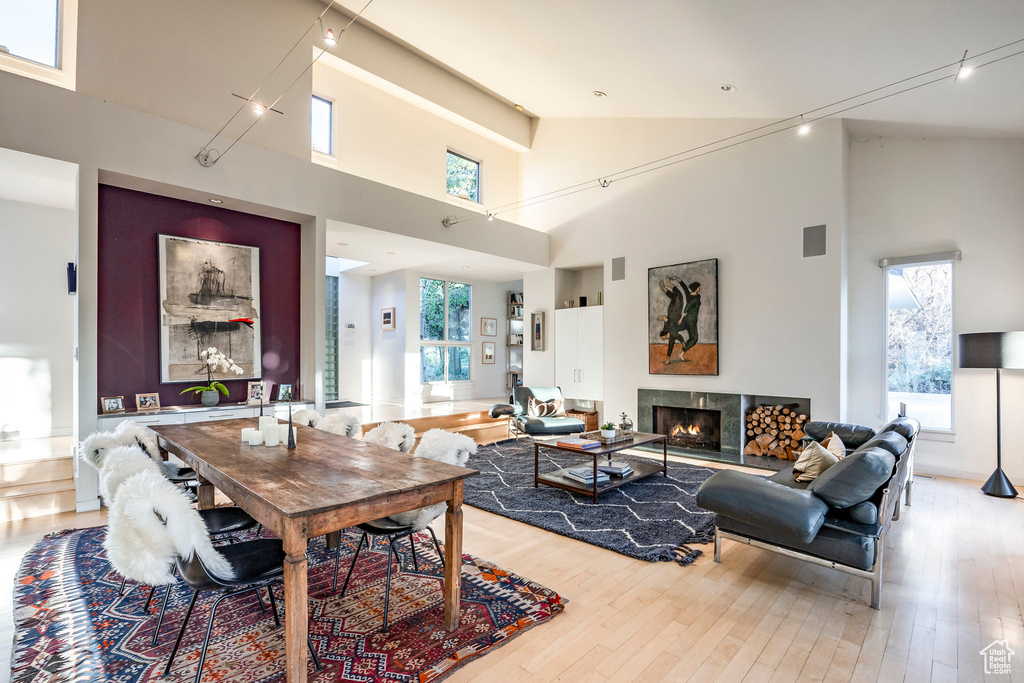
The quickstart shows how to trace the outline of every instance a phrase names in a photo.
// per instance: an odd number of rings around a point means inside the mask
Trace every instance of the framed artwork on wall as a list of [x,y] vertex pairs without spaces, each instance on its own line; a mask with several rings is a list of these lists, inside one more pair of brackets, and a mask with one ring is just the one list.
[[[195,382],[199,373],[205,377],[206,372],[199,355],[204,349],[215,347],[230,356],[243,371],[241,377],[255,379],[262,377],[261,357],[259,249],[255,247],[159,234],[160,349],[161,383]],[[234,373],[214,372],[214,380],[239,379]]]
[[692,375],[718,375],[718,259],[708,259],[649,269],[648,282],[649,307],[648,314],[648,336],[649,374]]
[[531,314],[530,343],[531,350],[536,351],[544,351],[544,312],[536,312]]
[[481,336],[497,336],[497,319],[491,318],[481,318]]
[[143,394],[136,394],[136,405],[138,411],[154,411],[160,409],[160,398],[158,393],[147,393]]
[[246,403],[251,404],[260,404],[268,401],[267,400],[265,390],[265,382],[261,381],[249,381],[247,389],[247,398]]
[[113,413],[125,413],[124,399],[123,396],[114,396],[112,397],[101,397],[101,405],[102,413],[106,414]]
[[385,308],[381,310],[381,330],[396,330],[395,314],[395,310],[394,306],[389,308]]
[[482,364],[495,364],[495,342],[482,342]]

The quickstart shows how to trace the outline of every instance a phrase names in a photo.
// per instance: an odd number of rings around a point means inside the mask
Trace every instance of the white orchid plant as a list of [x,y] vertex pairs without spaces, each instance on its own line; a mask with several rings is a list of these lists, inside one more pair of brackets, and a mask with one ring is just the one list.
[[210,347],[199,354],[203,367],[198,370],[196,374],[206,372],[208,381],[206,385],[193,386],[184,390],[179,394],[192,392],[194,396],[205,391],[219,391],[228,397],[228,390],[224,384],[213,379],[213,372],[232,372],[237,375],[243,375],[243,370],[233,361],[214,347]]

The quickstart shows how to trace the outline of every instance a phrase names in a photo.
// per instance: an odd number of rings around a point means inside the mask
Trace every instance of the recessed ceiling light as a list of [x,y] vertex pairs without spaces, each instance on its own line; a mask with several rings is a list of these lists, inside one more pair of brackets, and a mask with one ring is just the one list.
[[337,246],[343,246],[341,247],[349,246],[349,244],[344,242],[339,242],[338,241]]
[[470,266],[466,265],[465,265],[461,267],[463,268],[461,269],[470,269]]
[[386,255],[393,255],[396,253],[392,251],[388,251],[387,250]]
[[222,204],[223,200],[222,199],[214,198],[209,198],[209,202],[216,204]]
[[371,269],[373,268],[369,269],[368,268],[368,272],[376,272],[376,269]]
[[721,91],[726,92],[736,92],[736,87],[730,84],[723,84],[719,86]]
[[515,104],[514,107],[517,111],[521,112],[525,109],[524,108],[523,106],[519,104]]
[[607,97],[607,93],[604,92],[599,90],[596,90],[592,92],[595,97],[602,98]]

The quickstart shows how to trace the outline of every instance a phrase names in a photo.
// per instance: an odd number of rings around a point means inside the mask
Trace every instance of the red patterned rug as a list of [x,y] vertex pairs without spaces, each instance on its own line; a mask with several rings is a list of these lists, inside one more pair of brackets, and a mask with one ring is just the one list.
[[[564,601],[555,592],[473,556],[464,554],[462,573],[462,617],[459,629],[448,633],[443,626],[442,565],[426,533],[416,539],[419,571],[414,571],[407,541],[399,541],[402,571],[392,575],[388,633],[381,632],[388,541],[380,539],[362,550],[345,598],[332,594],[333,552],[326,551],[322,539],[311,540],[309,554],[310,636],[325,669],[315,674],[310,663],[310,681],[401,682],[439,681],[471,659],[484,655],[535,625],[545,622],[564,608]],[[119,599],[120,575],[111,569],[102,546],[106,528],[59,531],[40,540],[26,555],[16,578],[14,600],[16,633],[12,664],[12,681],[19,683],[141,682],[159,680],[193,591],[182,583],[172,586],[167,612],[156,647],[151,645],[162,589],[158,589],[149,612],[143,612],[149,587],[138,586]],[[284,680],[284,628],[275,628],[271,614],[262,612],[252,592],[226,599],[218,608],[201,680],[267,682]],[[168,681],[193,681],[214,593],[201,593]],[[342,533],[341,581],[360,537],[357,530]],[[277,584],[274,592],[283,605],[282,587]]]

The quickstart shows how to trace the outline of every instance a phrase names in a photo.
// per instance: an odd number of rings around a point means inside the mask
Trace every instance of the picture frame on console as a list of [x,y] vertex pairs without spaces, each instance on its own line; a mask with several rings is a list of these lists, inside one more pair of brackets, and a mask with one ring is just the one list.
[[266,389],[266,383],[262,381],[249,381],[247,388],[247,395],[246,404],[259,404],[267,402]]
[[649,374],[684,375],[719,375],[718,342],[718,259],[703,260],[650,268],[648,272],[648,342]]
[[124,396],[113,396],[111,397],[102,397],[100,398],[102,414],[125,413]]
[[291,383],[283,383],[278,385],[277,398],[276,400],[280,402],[289,402],[293,401],[294,385]]
[[136,406],[138,411],[155,411],[161,409],[159,393],[145,393],[143,394],[136,394]]
[[[199,354],[206,348],[230,349],[230,357],[244,371],[241,376],[222,371],[214,372],[213,380],[256,379],[262,378],[261,351],[259,247],[160,234],[158,239],[159,294],[160,298],[160,383],[196,382],[196,367],[203,362]],[[199,373],[206,375],[205,367]]]

